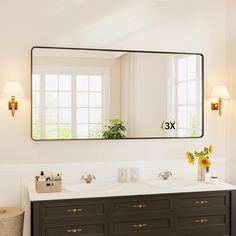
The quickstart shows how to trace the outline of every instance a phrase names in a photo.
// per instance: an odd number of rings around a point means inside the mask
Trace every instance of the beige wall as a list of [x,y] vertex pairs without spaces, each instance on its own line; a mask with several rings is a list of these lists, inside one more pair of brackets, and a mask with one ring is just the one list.
[[232,147],[232,152],[231,157],[233,158],[234,166],[232,173],[234,173],[233,179],[233,183],[236,184],[236,177],[235,173],[236,163],[235,149],[236,133],[236,13],[235,15],[236,9],[236,2],[234,1],[233,0],[234,4],[232,9],[233,11],[233,18],[234,16],[232,23],[233,21],[233,78],[233,88],[232,86],[233,94],[233,100],[234,98],[233,107],[233,127],[234,131],[233,135],[232,144],[231,149]]
[[227,30],[228,48],[227,46],[228,51],[228,55],[229,67],[228,65],[229,73],[229,77],[231,80],[231,94],[232,98],[231,103],[232,112],[231,121],[231,125],[229,129],[229,146],[230,150],[229,151],[230,157],[228,161],[230,162],[229,169],[228,169],[230,174],[229,178],[232,183],[236,184],[236,176],[235,172],[236,164],[235,147],[236,133],[236,13],[236,2],[233,0],[228,0],[227,3],[227,10],[228,14],[227,21]]
[[[20,100],[19,110],[13,120],[7,109],[7,99],[0,99],[0,164],[35,163],[42,163],[98,161],[157,159],[182,159],[186,149],[195,149],[211,143],[216,147],[214,158],[225,160],[226,150],[225,118],[228,112],[224,110],[224,115],[220,120],[217,114],[209,109],[209,96],[214,83],[225,82],[226,59],[225,50],[225,0],[173,1],[134,1],[130,0],[110,1],[106,0],[96,1],[86,0],[60,1],[10,0],[0,2],[0,26],[1,30],[0,45],[0,87],[2,91],[5,81],[17,80],[22,83],[25,94],[25,99]],[[201,139],[155,140],[112,141],[40,142],[35,142],[30,139],[30,48],[35,45],[101,48],[137,49],[167,51],[202,52],[205,56],[205,106],[205,137]]]

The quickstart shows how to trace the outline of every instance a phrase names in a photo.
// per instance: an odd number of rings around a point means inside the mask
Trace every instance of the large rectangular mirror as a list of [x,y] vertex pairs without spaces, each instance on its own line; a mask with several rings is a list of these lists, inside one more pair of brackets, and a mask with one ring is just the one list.
[[86,49],[34,47],[32,51],[32,139],[37,140],[56,140],[89,139],[172,138],[194,138],[203,136],[203,58],[202,54],[150,52],[137,51]]

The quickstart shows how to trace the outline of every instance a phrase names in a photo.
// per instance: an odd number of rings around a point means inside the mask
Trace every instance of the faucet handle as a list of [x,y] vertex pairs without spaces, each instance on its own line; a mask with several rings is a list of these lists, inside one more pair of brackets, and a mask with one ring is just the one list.
[[160,172],[159,177],[163,179],[163,180],[167,180],[170,176],[174,176],[173,175],[171,171],[163,171],[165,172]]
[[96,178],[94,174],[87,174],[89,175],[84,175],[81,177],[81,181],[83,181],[84,180],[87,184],[90,183],[95,179],[96,181]]
[[96,180],[96,178],[94,174],[91,174],[89,175],[92,180],[94,180],[92,179]]

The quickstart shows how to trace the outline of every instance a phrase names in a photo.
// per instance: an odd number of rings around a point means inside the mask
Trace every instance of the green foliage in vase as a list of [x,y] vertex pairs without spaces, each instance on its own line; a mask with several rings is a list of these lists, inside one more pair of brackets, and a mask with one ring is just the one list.
[[126,138],[125,134],[127,130],[125,126],[123,121],[118,119],[111,119],[113,120],[109,120],[109,124],[106,126],[106,130],[104,131],[103,132],[103,138],[108,139],[121,139]]
[[189,164],[195,164],[196,159],[198,159],[198,164],[200,168],[205,169],[209,169],[209,168],[211,165],[210,157],[209,157],[213,152],[213,146],[211,145],[208,147],[203,147],[205,148],[201,151],[194,151],[193,153],[188,151],[186,153],[186,157],[188,161]]

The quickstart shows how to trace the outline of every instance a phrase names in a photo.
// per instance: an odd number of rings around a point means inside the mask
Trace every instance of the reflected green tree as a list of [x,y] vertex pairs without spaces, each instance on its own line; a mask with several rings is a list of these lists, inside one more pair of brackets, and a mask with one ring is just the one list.
[[65,126],[60,126],[58,130],[59,132],[59,138],[62,139],[71,139],[71,127],[68,125],[63,125]]

